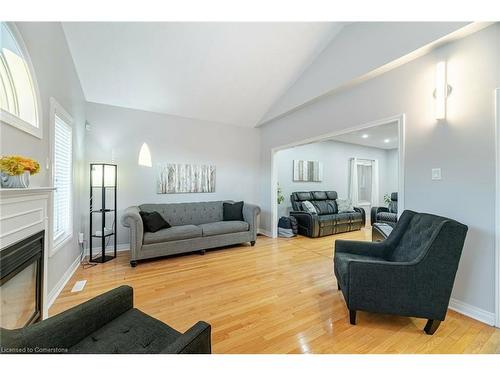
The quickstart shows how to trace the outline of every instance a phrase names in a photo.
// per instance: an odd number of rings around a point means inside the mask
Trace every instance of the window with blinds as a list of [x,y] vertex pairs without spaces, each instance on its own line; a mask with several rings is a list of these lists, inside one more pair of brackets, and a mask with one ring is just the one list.
[[72,217],[71,213],[72,207],[72,128],[62,117],[55,113],[54,118],[54,152],[53,156],[54,160],[54,186],[56,189],[54,195],[53,220],[53,233],[54,243],[56,246],[67,238],[72,235]]

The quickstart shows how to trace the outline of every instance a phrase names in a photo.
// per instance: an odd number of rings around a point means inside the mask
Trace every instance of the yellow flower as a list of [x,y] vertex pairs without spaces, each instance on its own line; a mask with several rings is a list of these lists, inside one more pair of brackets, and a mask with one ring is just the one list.
[[3,156],[0,160],[0,171],[1,171],[10,175],[19,175],[27,171],[31,174],[37,174],[40,170],[40,166],[38,162],[32,159],[21,156],[12,155],[10,156]]

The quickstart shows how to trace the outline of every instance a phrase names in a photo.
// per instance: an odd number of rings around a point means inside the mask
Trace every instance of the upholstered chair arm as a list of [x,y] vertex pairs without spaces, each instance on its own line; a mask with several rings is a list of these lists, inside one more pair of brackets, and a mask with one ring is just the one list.
[[135,206],[132,206],[125,209],[121,219],[122,225],[130,229],[130,234],[131,260],[137,259],[137,256],[142,247],[143,241],[144,229],[142,219],[139,213],[140,211],[139,207]]
[[370,212],[371,222],[372,226],[377,220],[377,214],[381,212],[389,212],[388,208],[386,207],[372,207]]
[[164,354],[211,354],[211,327],[207,322],[200,321],[189,329],[175,341],[166,347],[161,353]]
[[348,253],[358,255],[364,255],[385,258],[386,255],[390,250],[385,242],[373,242],[363,241],[341,240],[340,239],[335,241],[335,253]]
[[414,262],[357,261],[351,261],[348,266],[348,292],[347,301],[349,309],[354,310],[376,311],[382,313],[388,313],[406,316],[423,317],[430,319],[444,320],[448,303],[436,303],[442,298],[437,298],[436,293],[440,288],[433,288],[434,280],[424,277],[426,272],[421,264]]
[[121,286],[96,297],[86,302],[40,322],[21,329],[11,330],[1,329],[0,338],[0,345],[4,351],[8,349],[17,349],[21,350],[32,349],[39,353],[64,353],[69,348],[133,307],[133,289],[129,286]]
[[249,230],[252,234],[254,239],[256,238],[258,227],[257,229],[258,223],[258,215],[259,215],[261,211],[259,206],[253,204],[245,203],[244,202],[243,209],[243,217],[245,221],[249,224]]

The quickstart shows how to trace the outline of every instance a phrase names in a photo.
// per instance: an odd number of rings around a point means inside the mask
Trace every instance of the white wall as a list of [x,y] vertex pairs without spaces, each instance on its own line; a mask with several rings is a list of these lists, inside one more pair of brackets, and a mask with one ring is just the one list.
[[468,22],[355,22],[345,26],[323,51],[276,103],[268,111],[261,122],[268,121],[299,106],[389,63],[447,35],[467,26]]
[[[383,195],[397,190],[398,171],[397,166],[397,150],[387,150],[334,141],[324,141],[295,147],[279,151],[275,156],[278,178],[285,200],[278,208],[278,217],[287,215],[291,208],[290,196],[292,192],[299,191],[330,190],[337,191],[339,198],[347,198],[349,182],[349,160],[354,157],[375,160],[379,161],[379,204],[383,205]],[[293,160],[315,160],[323,163],[323,180],[319,182],[293,182]],[[394,153],[396,157],[396,164],[392,163]],[[393,191],[393,181],[396,181],[396,189]],[[385,183],[389,178],[389,184]]]
[[50,177],[50,170],[45,169],[46,159],[50,156],[49,147],[49,137],[53,124],[49,124],[49,98],[54,97],[74,118],[73,137],[74,189],[73,221],[74,235],[70,242],[49,258],[48,271],[48,291],[49,297],[54,290],[66,271],[79,255],[78,236],[81,226],[81,219],[80,198],[84,189],[83,182],[84,160],[84,141],[85,103],[83,93],[66,42],[65,37],[60,24],[52,22],[15,23],[23,38],[31,58],[39,87],[42,111],[43,136],[41,140],[8,125],[2,123],[0,128],[1,132],[1,155],[17,154],[24,155],[35,159],[41,164],[41,172],[31,178],[31,186],[48,186],[52,184]]
[[[354,87],[323,98],[261,128],[261,140],[262,161],[261,168],[261,227],[270,230],[271,220],[271,149],[304,139],[356,126],[402,113],[406,113],[405,190],[405,208],[439,214],[456,219],[468,225],[469,229],[453,292],[453,297],[478,309],[491,314],[494,310],[494,201],[495,197],[494,88],[500,86],[500,74],[499,69],[500,27],[498,23],[458,41],[450,43],[434,50],[430,53],[400,67]],[[448,65],[448,82],[454,89],[448,100],[448,114],[446,122],[438,123],[434,117],[434,101],[433,97],[435,65],[439,60],[446,60]],[[431,169],[435,167],[441,167],[443,179],[439,181],[431,181]]]
[[[87,103],[87,118],[92,128],[87,133],[87,162],[111,162],[113,152],[118,168],[118,221],[125,207],[147,203],[161,203],[224,200],[242,200],[252,203],[258,202],[259,129],[229,126],[173,116],[92,103]],[[216,166],[216,193],[156,194],[156,164],[165,162],[211,164]],[[152,156],[153,168],[142,167],[138,165],[138,153],[143,142],[148,143]],[[128,229],[118,224],[118,243],[129,243]]]

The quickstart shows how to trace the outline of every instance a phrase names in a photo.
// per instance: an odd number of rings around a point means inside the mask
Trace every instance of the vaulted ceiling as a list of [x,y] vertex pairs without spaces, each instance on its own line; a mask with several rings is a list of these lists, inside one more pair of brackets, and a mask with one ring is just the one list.
[[269,109],[299,77],[302,73],[343,27],[341,23],[131,23],[105,22],[101,23],[84,22],[62,24],[87,101],[161,113],[239,126],[255,127]]

